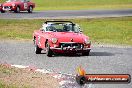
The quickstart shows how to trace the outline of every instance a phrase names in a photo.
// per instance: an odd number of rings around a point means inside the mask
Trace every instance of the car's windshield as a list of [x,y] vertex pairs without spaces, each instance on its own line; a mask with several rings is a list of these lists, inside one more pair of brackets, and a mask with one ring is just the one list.
[[79,32],[79,27],[78,29],[75,25],[71,24],[53,24],[51,25],[50,25],[46,27],[46,31],[50,31],[59,32]]

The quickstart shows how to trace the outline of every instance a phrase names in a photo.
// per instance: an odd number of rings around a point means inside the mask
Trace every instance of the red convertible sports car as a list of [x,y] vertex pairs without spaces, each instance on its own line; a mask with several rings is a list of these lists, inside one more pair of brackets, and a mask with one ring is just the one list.
[[36,54],[40,54],[42,50],[45,50],[48,57],[52,57],[50,56],[57,54],[55,53],[60,54],[75,54],[79,53],[86,56],[86,55],[88,56],[91,49],[91,47],[90,49],[91,43],[88,36],[84,35],[81,30],[79,26],[79,25],[72,23],[74,22],[68,21],[46,21],[42,26],[40,29],[41,30],[35,30],[33,34],[35,48],[35,52]]
[[30,2],[30,0],[7,0],[5,3],[1,4],[0,5],[0,9],[1,13],[4,13],[6,11],[13,11],[17,13],[19,13],[21,11],[29,11],[27,12],[32,13],[33,9],[34,7],[35,9],[35,3]]

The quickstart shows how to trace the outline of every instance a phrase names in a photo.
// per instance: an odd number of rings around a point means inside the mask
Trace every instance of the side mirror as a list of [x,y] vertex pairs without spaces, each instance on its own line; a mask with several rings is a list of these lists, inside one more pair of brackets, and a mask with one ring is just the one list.
[[80,30],[80,32],[83,32],[83,30]]
[[42,29],[39,30],[43,33],[46,32]]
[[43,31],[43,29],[41,28],[38,30]]

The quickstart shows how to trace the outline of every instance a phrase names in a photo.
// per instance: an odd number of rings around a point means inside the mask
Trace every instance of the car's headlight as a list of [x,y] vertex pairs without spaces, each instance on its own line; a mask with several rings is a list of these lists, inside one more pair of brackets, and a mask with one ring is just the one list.
[[57,38],[52,38],[52,43],[55,43],[53,44],[57,43],[58,39],[57,41]]
[[16,4],[12,4],[13,8],[15,5]]
[[85,44],[91,44],[91,41],[86,39],[85,40]]

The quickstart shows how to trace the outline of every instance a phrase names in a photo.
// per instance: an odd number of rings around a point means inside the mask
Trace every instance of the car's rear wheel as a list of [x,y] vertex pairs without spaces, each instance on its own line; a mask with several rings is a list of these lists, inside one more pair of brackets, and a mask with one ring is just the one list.
[[33,7],[31,5],[28,10],[28,13],[32,13],[33,9]]
[[42,50],[43,49],[39,48],[36,42],[36,39],[34,39],[34,46],[35,46],[34,50],[36,54],[40,54]]
[[89,56],[90,50],[86,51],[81,54],[84,56]]
[[46,54],[48,57],[52,57],[53,53],[51,49],[50,50],[50,46],[49,43],[46,43]]
[[20,11],[20,7],[17,6],[15,11],[13,12],[19,13]]

